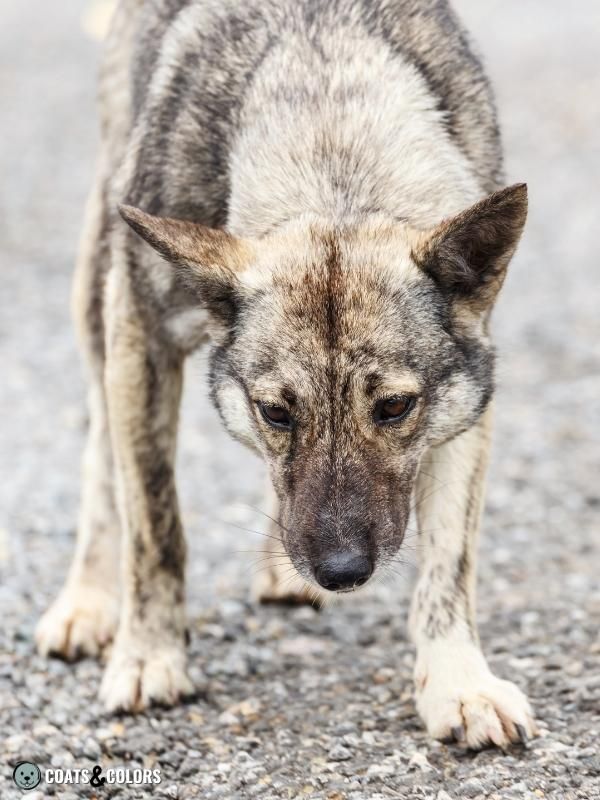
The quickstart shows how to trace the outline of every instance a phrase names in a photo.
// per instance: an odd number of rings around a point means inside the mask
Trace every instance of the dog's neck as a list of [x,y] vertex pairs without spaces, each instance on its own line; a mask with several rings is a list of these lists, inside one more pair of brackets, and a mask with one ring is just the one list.
[[419,73],[411,66],[390,58],[370,40],[338,43],[335,55],[336,65],[333,70],[327,53],[315,48],[307,60],[305,41],[302,59],[295,57],[295,41],[273,50],[256,75],[243,106],[239,130],[233,146],[230,163],[231,194],[229,201],[228,227],[234,234],[260,236],[307,212],[342,224],[345,219],[374,214],[406,219],[417,228],[429,228],[480,198],[483,193],[472,167],[447,130],[444,116]]

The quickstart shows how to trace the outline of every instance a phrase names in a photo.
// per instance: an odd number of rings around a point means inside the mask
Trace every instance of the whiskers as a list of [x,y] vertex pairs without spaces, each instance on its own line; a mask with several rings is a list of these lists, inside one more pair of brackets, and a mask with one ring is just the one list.
[[[261,530],[222,518],[221,523],[248,534],[261,537],[264,541],[264,547],[257,549],[240,549],[233,551],[247,556],[255,556],[244,571],[245,575],[251,574],[254,579],[264,572],[272,571],[278,573],[273,577],[277,584],[277,595],[304,595],[314,606],[334,606],[342,600],[341,594],[333,592],[323,592],[304,576],[312,575],[312,567],[308,560],[297,555],[292,564],[283,540],[294,535],[279,519],[260,508],[249,504],[238,504],[247,514],[248,519],[260,515],[267,521],[268,531]],[[399,548],[397,531],[390,531],[388,536],[377,542],[378,560],[375,571],[367,586],[382,584],[389,586],[410,581],[418,569],[419,562],[426,557],[428,549],[435,545],[435,535],[444,529],[440,528],[412,527],[408,525],[405,529]],[[420,492],[415,492],[410,502],[409,521],[414,523],[423,504],[439,491],[447,491],[450,484],[421,469],[421,473],[428,479],[427,484]]]
[[219,521],[223,524],[228,525],[237,529],[244,532],[250,533],[261,536],[268,539],[271,539],[277,542],[281,543],[281,538],[277,536],[267,533],[242,526],[230,521],[221,519]]
[[[283,543],[282,534],[287,533],[288,529],[278,520],[263,510],[245,503],[242,507],[262,515],[269,521],[271,527],[276,526],[280,531],[279,535],[244,526],[222,518],[221,523],[246,533],[255,535],[267,540],[262,549],[235,549],[235,553],[256,556],[244,572],[245,576],[250,574],[252,578],[256,578],[264,571],[277,570],[278,592],[284,595],[286,591],[297,594],[304,593],[313,605],[320,605],[319,591],[309,583],[302,576],[287,554]],[[307,562],[299,565],[308,570],[309,566]],[[300,588],[294,586],[295,580],[299,582]]]

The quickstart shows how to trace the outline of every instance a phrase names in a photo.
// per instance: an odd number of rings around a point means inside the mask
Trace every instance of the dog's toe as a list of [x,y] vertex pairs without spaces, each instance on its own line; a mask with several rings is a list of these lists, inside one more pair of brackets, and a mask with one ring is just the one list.
[[152,648],[145,651],[134,644],[121,642],[116,644],[104,674],[99,697],[109,712],[122,711],[136,713],[152,705],[162,705],[171,706],[194,694],[195,689],[186,671],[186,659],[184,649],[176,646]]
[[264,604],[273,603],[284,605],[312,605],[319,609],[322,604],[322,595],[317,589],[310,586],[297,574],[291,563],[281,562],[283,564],[262,569],[253,582],[253,595],[256,600]]
[[452,697],[443,702],[439,696],[425,694],[419,701],[419,708],[431,735],[435,738],[446,740],[452,739],[476,750],[491,745],[506,749],[510,744],[525,744],[538,733],[526,698],[515,685],[490,675],[478,686],[455,688],[452,692]]
[[67,586],[41,618],[37,626],[35,636],[38,651],[45,656],[53,655],[70,661],[85,656],[96,657],[112,639],[118,623],[118,600],[115,594],[94,586]]
[[464,658],[460,659],[459,652],[453,651],[454,662],[445,666],[442,659],[433,661],[417,682],[417,708],[431,736],[444,741],[457,741],[475,750],[493,745],[504,749],[512,744],[524,745],[538,733],[528,700],[515,684],[498,678],[492,674],[480,653],[473,654],[465,651]]

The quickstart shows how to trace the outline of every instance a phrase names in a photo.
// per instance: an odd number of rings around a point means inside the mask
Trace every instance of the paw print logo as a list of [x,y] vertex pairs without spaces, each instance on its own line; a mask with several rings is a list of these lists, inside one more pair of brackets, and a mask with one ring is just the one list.
[[29,790],[33,789],[39,785],[41,781],[41,772],[38,766],[32,762],[20,761],[15,767],[13,773],[13,780],[16,786],[24,790]]

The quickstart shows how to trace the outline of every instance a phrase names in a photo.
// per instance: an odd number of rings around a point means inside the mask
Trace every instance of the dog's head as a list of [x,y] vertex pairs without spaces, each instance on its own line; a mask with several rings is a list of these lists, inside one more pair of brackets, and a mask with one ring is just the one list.
[[312,218],[299,220],[257,241],[247,241],[191,223],[153,217],[126,206],[120,210],[130,225],[176,267],[177,275],[207,312],[213,345],[211,363],[212,396],[228,431],[265,457],[279,501],[284,545],[299,574],[331,591],[350,589],[365,583],[378,565],[393,557],[401,544],[408,519],[411,494],[419,461],[426,448],[446,441],[473,425],[489,401],[493,390],[493,352],[487,333],[487,318],[523,229],[527,207],[526,186],[517,185],[496,193],[431,231],[417,231],[404,224],[375,218],[337,228]]

